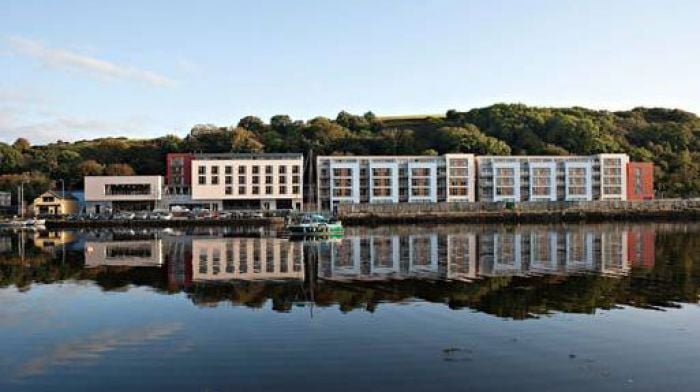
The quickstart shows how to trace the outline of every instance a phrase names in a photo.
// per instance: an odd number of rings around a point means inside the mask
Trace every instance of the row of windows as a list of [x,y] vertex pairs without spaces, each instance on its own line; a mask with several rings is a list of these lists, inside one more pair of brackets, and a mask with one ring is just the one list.
[[[207,185],[207,175],[198,175],[198,185]],[[212,175],[210,178],[210,185],[219,185],[219,175]],[[299,175],[292,175],[292,184],[296,185],[300,184],[301,179]],[[232,185],[234,176],[225,176],[224,179],[226,185]],[[251,179],[251,184],[260,184],[260,176],[254,175]],[[283,175],[278,177],[278,183],[281,185],[287,183],[287,177]],[[245,185],[247,176],[238,176],[238,185]],[[265,177],[265,184],[273,184],[274,182],[273,176],[269,175]]]
[[[236,187],[232,186],[226,186],[224,190],[226,195],[235,195],[234,191],[237,190],[237,194],[242,195],[247,194],[247,186],[240,186]],[[300,193],[300,186],[296,185],[291,187],[283,186],[278,186],[278,194],[287,194],[289,189],[291,189],[292,193],[296,194]],[[270,195],[274,194],[274,186],[264,186],[264,195]],[[256,185],[251,187],[251,195],[260,195],[261,187]]]
[[[207,166],[201,164],[198,168],[198,175],[207,175]],[[234,166],[226,165],[224,168],[224,173],[228,175],[233,174],[234,170]],[[252,174],[259,174],[262,166],[256,165],[252,165],[251,170]],[[291,174],[300,174],[300,165],[292,165],[291,168]],[[274,169],[272,165],[265,165],[264,170],[265,174],[273,174]],[[287,170],[287,166],[282,165],[277,167],[278,174],[286,174],[288,169]],[[219,174],[220,170],[220,166],[211,166],[210,169],[211,174],[214,175]],[[238,166],[237,169],[238,174],[247,174],[247,166]]]

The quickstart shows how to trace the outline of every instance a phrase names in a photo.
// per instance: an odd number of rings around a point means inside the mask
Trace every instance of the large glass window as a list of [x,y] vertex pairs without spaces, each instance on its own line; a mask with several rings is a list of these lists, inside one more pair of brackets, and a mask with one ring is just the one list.
[[105,195],[151,195],[151,184],[106,184],[105,187]]

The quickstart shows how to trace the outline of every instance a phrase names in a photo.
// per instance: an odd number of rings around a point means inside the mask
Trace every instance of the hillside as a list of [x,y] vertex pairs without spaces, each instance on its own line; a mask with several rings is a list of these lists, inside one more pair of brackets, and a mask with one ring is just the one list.
[[165,153],[185,151],[212,152],[307,152],[311,150],[318,154],[439,154],[451,152],[471,152],[477,154],[588,154],[610,152],[627,152],[634,160],[652,161],[657,165],[656,182],[659,195],[665,197],[688,197],[700,195],[700,119],[694,114],[677,109],[643,108],[614,112],[578,108],[542,108],[516,104],[498,104],[462,112],[450,110],[443,115],[430,115],[379,117],[370,112],[360,116],[341,111],[335,119],[319,117],[306,121],[296,121],[285,115],[273,116],[268,123],[249,115],[232,126],[196,125],[188,137],[182,138],[170,135],[153,139],[128,140],[123,138],[103,139],[35,146],[21,138],[12,145],[0,143],[0,190],[14,190],[24,172],[30,180],[28,196],[48,188],[53,180],[65,179],[68,188],[82,186],[83,175],[110,174],[163,174]]

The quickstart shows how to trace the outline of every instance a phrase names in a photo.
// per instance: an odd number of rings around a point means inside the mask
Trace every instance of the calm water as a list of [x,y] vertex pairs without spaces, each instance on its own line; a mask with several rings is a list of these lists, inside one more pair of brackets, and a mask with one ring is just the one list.
[[273,232],[240,229],[146,230],[114,230],[74,232],[0,232],[0,390],[213,390],[489,390],[696,390],[700,384],[700,225],[691,224],[551,226],[406,226],[347,229],[344,238],[312,242],[292,242]]

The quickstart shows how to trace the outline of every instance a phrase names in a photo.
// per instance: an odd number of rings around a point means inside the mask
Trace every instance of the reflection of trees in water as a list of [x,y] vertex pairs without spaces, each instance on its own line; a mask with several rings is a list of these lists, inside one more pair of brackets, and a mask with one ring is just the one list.
[[[680,303],[695,303],[700,292],[700,237],[694,232],[683,233],[659,231],[656,238],[656,261],[651,269],[633,268],[629,275],[616,277],[587,274],[580,275],[498,276],[479,279],[471,282],[426,280],[416,279],[372,281],[335,281],[319,280],[313,284],[313,298],[316,306],[337,307],[344,312],[359,309],[374,311],[383,304],[417,299],[444,304],[453,309],[472,309],[501,317],[524,319],[554,312],[591,313],[599,309],[611,309],[619,305],[659,309],[675,307]],[[48,254],[29,249],[23,258],[5,254],[0,262],[0,287],[14,286],[27,291],[33,283],[49,283],[72,279],[92,281],[104,290],[124,290],[133,285],[151,287],[162,294],[184,292],[196,306],[216,306],[220,304],[230,304],[258,308],[270,303],[274,311],[289,311],[296,304],[307,303],[311,300],[310,281],[240,281],[225,283],[195,283],[185,287],[174,286],[168,279],[168,267],[107,267],[83,268],[83,255],[79,252],[69,252],[64,263]]]

